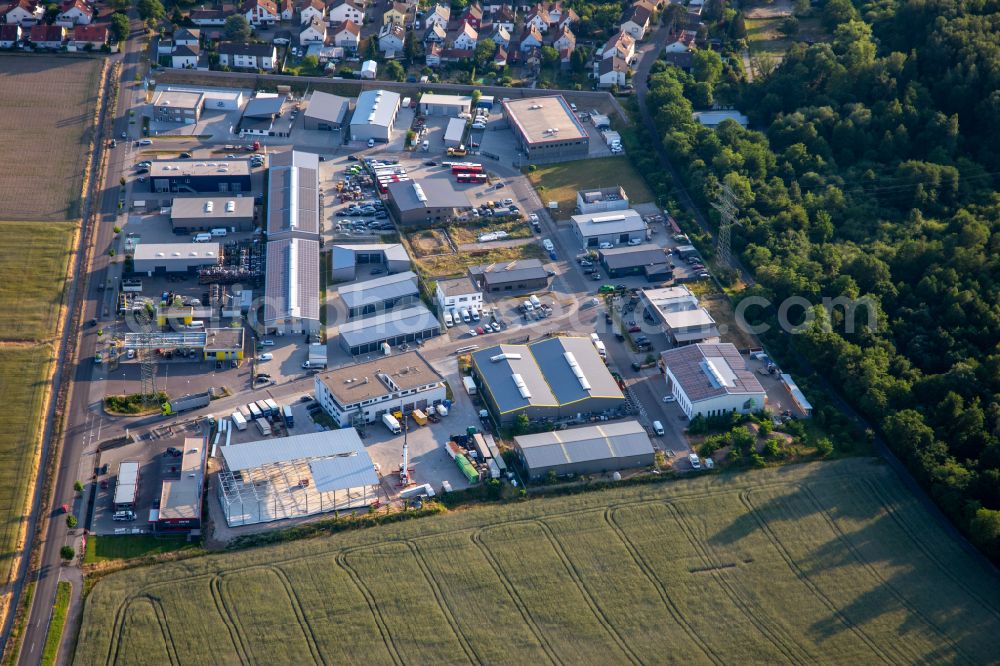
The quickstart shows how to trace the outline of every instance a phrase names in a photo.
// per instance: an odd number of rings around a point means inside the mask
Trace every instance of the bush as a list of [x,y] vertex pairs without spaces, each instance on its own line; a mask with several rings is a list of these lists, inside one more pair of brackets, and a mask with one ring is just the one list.
[[[125,414],[138,414],[146,410],[147,406],[143,400],[143,396],[139,394],[133,394],[126,396],[107,396],[105,399],[105,408],[110,412],[115,412]],[[158,392],[150,404],[158,409],[161,404],[170,400],[166,393]]]
[[74,491],[78,493],[83,492],[84,488],[83,483],[82,485],[81,481],[78,480],[74,482]]
[[72,546],[67,545],[60,548],[60,556],[65,560],[72,560],[75,556],[75,551]]
[[832,454],[834,449],[832,442],[827,437],[820,437],[815,443],[815,447],[818,454],[823,457],[826,457]]
[[537,170],[537,166],[533,164],[530,164],[528,167],[529,174],[530,172],[534,172]]
[[70,514],[66,516],[66,524],[69,529],[73,529],[77,526],[78,522],[77,518],[74,515]]

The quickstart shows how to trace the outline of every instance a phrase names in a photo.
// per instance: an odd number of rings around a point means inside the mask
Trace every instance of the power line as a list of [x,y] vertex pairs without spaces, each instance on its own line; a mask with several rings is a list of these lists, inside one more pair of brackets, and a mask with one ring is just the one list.
[[720,213],[721,217],[717,242],[717,254],[720,260],[725,266],[732,268],[731,245],[731,226],[739,224],[737,217],[739,211],[737,207],[735,194],[727,184],[723,184],[717,201],[710,204]]

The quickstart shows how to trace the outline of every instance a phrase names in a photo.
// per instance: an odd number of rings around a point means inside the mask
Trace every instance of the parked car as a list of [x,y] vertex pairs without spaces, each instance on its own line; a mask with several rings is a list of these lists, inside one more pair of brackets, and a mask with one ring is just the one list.
[[271,339],[263,339],[260,343],[264,346],[274,346],[275,342]]
[[261,362],[264,362],[269,361],[273,359],[273,354],[269,353],[264,353],[259,355],[257,360]]

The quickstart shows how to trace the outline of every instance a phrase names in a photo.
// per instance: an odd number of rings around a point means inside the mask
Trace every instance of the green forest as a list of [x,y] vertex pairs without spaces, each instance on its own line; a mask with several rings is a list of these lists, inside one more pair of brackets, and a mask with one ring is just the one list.
[[[815,9],[832,38],[826,43],[795,44],[772,73],[747,84],[733,65],[712,53],[700,53],[691,74],[658,64],[650,78],[647,101],[663,141],[689,192],[705,211],[726,183],[736,196],[740,223],[733,231],[733,252],[756,279],[753,287],[734,291],[736,300],[759,295],[776,302],[800,296],[815,305],[800,334],[769,334],[767,341],[780,357],[825,378],[871,422],[948,516],[989,556],[1000,562],[1000,200],[996,188],[1000,172],[1000,6],[988,0],[877,0],[853,5],[847,0],[828,0]],[[715,131],[692,120],[692,111],[710,105],[715,97],[731,103],[749,116],[752,130],[728,120]],[[878,326],[846,329],[843,308],[822,308],[822,298],[869,298]]]

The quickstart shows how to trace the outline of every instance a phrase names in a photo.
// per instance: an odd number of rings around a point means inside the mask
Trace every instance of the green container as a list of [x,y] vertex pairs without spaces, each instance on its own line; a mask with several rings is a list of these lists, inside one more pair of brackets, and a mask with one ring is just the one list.
[[477,433],[477,427],[475,426],[468,426],[467,429],[467,436],[471,436]]
[[477,471],[467,458],[463,455],[457,455],[455,460],[460,470],[470,483],[474,483],[478,482],[479,478]]

